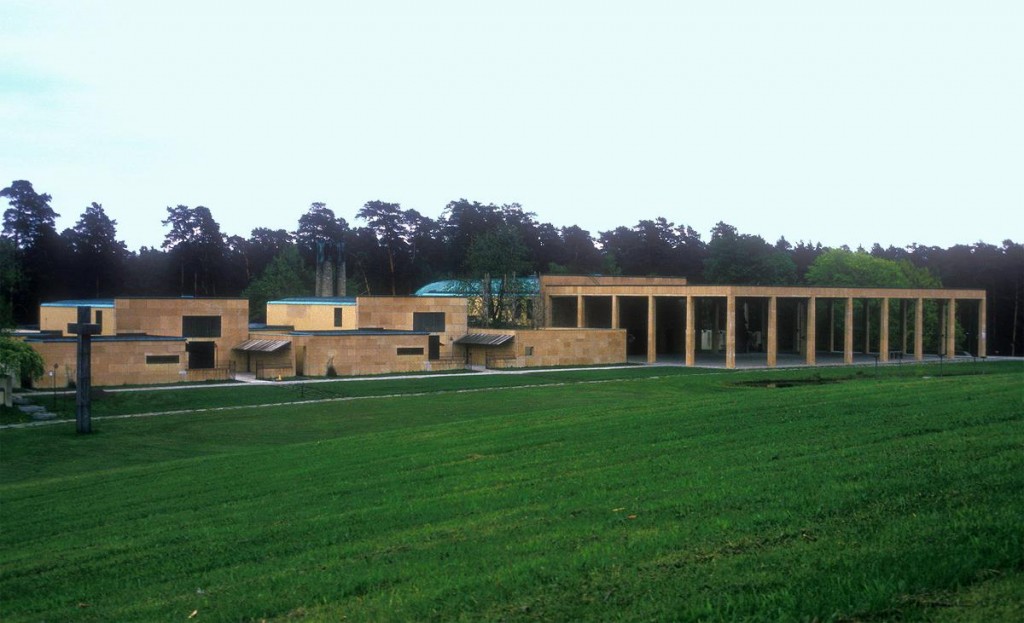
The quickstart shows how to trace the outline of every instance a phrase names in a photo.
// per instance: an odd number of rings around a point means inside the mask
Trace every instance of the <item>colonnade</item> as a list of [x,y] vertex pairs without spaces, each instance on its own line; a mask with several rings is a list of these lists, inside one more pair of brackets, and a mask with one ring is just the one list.
[[[633,329],[642,324],[646,332],[646,361],[656,363],[658,356],[658,300],[669,298],[684,302],[683,323],[677,318],[668,320],[684,325],[685,364],[692,367],[697,362],[699,330],[712,330],[713,353],[724,353],[726,368],[736,368],[738,299],[760,299],[767,302],[767,318],[764,345],[767,367],[777,367],[779,355],[779,309],[781,300],[796,301],[795,342],[807,365],[815,365],[817,361],[819,301],[826,302],[829,314],[827,351],[836,352],[836,319],[834,311],[837,302],[843,306],[842,357],[847,365],[854,362],[854,300],[863,300],[864,352],[871,354],[874,344],[871,338],[873,322],[878,321],[877,360],[883,362],[912,353],[915,360],[924,360],[925,302],[933,299],[940,304],[938,355],[955,356],[958,300],[978,303],[976,355],[984,356],[986,352],[986,304],[984,291],[924,290],[715,286],[684,286],[665,292],[640,294],[634,286],[629,293],[589,292],[580,287],[574,296],[545,294],[547,326],[570,326],[571,316],[567,308],[575,297],[575,328],[621,328],[623,299],[646,300],[646,319],[636,312],[632,314]],[[893,300],[900,303],[900,346],[894,349],[891,341],[890,312]],[[698,306],[709,300],[714,305],[712,327],[698,326]],[[908,352],[908,308],[913,305],[913,350]],[[600,310],[598,322],[587,318],[590,307]],[[724,337],[721,325],[721,302],[725,301]],[[876,314],[871,313],[871,301],[879,301]],[[562,304],[561,313],[556,313],[556,301]],[[607,311],[610,297],[610,319]]]

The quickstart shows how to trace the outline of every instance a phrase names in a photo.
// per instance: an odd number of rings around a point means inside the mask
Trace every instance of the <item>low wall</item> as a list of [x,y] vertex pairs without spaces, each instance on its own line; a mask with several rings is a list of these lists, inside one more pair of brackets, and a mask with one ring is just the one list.
[[474,329],[473,333],[502,334],[515,334],[512,341],[499,347],[468,346],[470,365],[497,368],[551,367],[622,364],[626,362],[626,331],[622,329],[602,329],[550,328],[530,330]]

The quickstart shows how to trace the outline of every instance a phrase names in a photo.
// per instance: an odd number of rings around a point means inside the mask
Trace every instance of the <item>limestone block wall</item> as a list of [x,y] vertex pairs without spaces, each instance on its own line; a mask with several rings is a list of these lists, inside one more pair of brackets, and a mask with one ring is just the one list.
[[378,328],[387,330],[406,331],[414,330],[413,318],[415,312],[443,312],[445,316],[445,331],[440,333],[441,359],[449,359],[456,355],[453,342],[467,333],[468,322],[467,307],[467,299],[460,297],[358,297],[357,302],[359,313],[359,329]]
[[[337,376],[352,376],[408,372],[419,372],[432,369],[428,360],[428,334],[362,334],[354,333],[347,335],[333,335],[293,336],[292,348],[305,376],[327,376],[328,367],[332,365]],[[419,349],[416,354],[398,354],[399,349]]]
[[[524,367],[553,367],[557,366],[621,364],[626,362],[626,331],[622,329],[571,329],[558,329],[516,330],[514,340],[500,347],[469,346],[470,360],[472,365],[486,365],[499,368]],[[474,333],[507,334],[510,332],[497,329],[474,330]]]
[[216,367],[228,367],[233,357],[232,347],[248,338],[248,303],[246,299],[153,298],[139,299],[115,299],[119,333],[142,333],[159,336],[182,336],[182,320],[184,316],[219,316],[221,320],[221,336],[212,338],[194,338],[199,340],[215,342]]
[[[314,303],[290,303],[272,302],[267,304],[267,325],[291,326],[297,331],[353,330],[358,328],[358,315],[356,305],[352,303],[336,304]],[[342,309],[342,327],[335,326],[335,309]]]
[[[148,384],[173,383],[184,380],[180,373],[188,366],[184,340],[146,340],[134,339],[120,340],[112,338],[108,340],[94,340],[92,346],[92,385],[97,386],[113,386],[131,384]],[[29,341],[30,345],[43,357],[47,374],[32,381],[36,388],[51,388],[55,384],[57,388],[66,388],[74,382],[77,376],[76,341],[71,339],[47,341]],[[170,358],[177,357],[177,362],[161,363],[146,363],[149,356]],[[50,377],[49,372],[54,371],[56,363],[56,377]]]
[[[68,325],[77,322],[77,307],[71,306],[64,307],[40,306],[40,331],[59,331],[63,335],[68,335],[67,330]],[[91,312],[91,322],[101,324],[102,332],[98,335],[115,335],[117,331],[116,308],[110,307],[92,307]]]

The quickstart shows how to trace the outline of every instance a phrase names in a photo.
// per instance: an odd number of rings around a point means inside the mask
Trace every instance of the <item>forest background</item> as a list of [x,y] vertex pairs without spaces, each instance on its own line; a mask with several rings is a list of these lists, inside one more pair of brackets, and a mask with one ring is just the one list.
[[684,276],[692,283],[723,284],[973,288],[988,291],[988,348],[991,355],[1017,355],[1023,352],[1024,245],[1007,239],[998,245],[980,241],[943,248],[914,243],[906,247],[830,248],[811,241],[790,242],[783,236],[773,243],[719,221],[706,242],[694,228],[661,217],[593,234],[577,226],[556,228],[517,204],[493,205],[462,199],[450,201],[437,220],[384,201],[369,201],[357,212],[358,225],[350,224],[321,202],[312,203],[292,231],[254,226],[247,237],[223,232],[208,207],[169,206],[161,223],[166,230],[162,247],[129,250],[99,202],[87,205],[74,226],[58,233],[50,195],[36,191],[28,180],[15,180],[0,193],[7,202],[0,239],[0,328],[37,324],[39,303],[53,300],[131,296],[246,296],[254,320],[260,320],[267,299],[313,295],[317,243],[341,244],[347,269],[347,295],[408,295],[429,282],[445,279],[469,280],[496,277],[509,284],[516,277],[543,273]]

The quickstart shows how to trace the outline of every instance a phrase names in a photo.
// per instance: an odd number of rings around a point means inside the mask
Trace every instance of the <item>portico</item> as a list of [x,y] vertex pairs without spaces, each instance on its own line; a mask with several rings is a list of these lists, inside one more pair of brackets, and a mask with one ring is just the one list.
[[781,353],[799,356],[806,365],[817,365],[820,354],[841,355],[843,363],[853,363],[856,355],[869,355],[881,362],[908,357],[921,362],[927,353],[947,357],[968,351],[975,356],[986,355],[985,292],[981,290],[691,285],[684,278],[543,275],[539,281],[546,326],[559,327],[624,329],[627,333],[627,355],[652,363],[679,358],[687,366],[697,365],[699,360],[716,360],[727,368],[736,368],[737,354],[762,354],[765,367],[777,367]]

